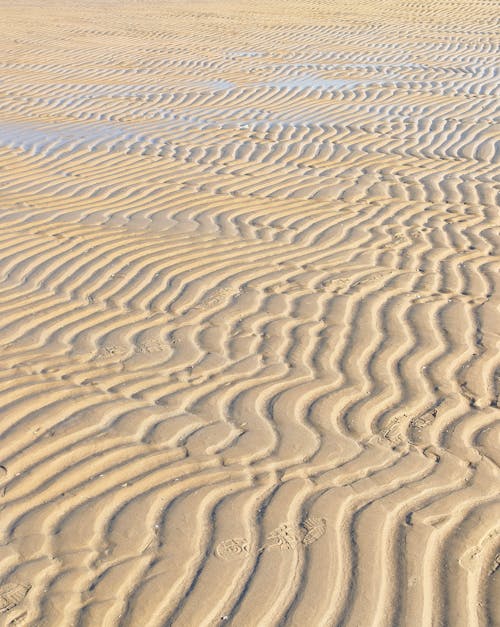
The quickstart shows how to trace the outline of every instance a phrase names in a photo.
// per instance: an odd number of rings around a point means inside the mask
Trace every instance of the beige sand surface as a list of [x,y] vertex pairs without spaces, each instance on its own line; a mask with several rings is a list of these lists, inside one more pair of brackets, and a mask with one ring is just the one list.
[[495,115],[498,111],[498,3],[488,0],[271,0],[0,0],[0,433],[0,624],[29,626],[322,627],[466,627],[500,625],[499,466],[500,222],[495,193]]

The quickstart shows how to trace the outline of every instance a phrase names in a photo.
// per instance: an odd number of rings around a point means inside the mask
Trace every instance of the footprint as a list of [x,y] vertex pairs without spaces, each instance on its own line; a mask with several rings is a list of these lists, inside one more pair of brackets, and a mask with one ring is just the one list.
[[249,551],[248,542],[245,538],[230,538],[219,543],[216,548],[215,551],[216,556],[225,560],[231,560],[247,556]]
[[500,567],[500,553],[498,553],[495,557],[493,564],[488,573],[489,576],[493,575]]
[[398,416],[392,418],[385,426],[381,431],[380,435],[392,445],[390,446],[396,447],[405,443],[405,439],[400,422],[402,419],[406,419],[406,415],[404,413],[402,417]]
[[[211,295],[206,297],[199,302],[194,308],[206,310],[223,304],[230,295],[235,295],[235,290],[231,288],[219,288],[214,291]],[[239,289],[236,294],[240,294]]]
[[306,546],[310,545],[324,535],[326,531],[326,520],[323,518],[318,518],[310,517],[298,526],[285,523],[281,525],[267,536],[265,546],[261,549],[273,548],[290,549],[295,548],[298,544],[302,544]]
[[24,584],[10,583],[12,584],[6,584],[0,587],[0,613],[6,612],[12,609],[21,603],[29,591],[32,586]]
[[301,540],[301,531],[299,527],[285,523],[282,523],[279,527],[272,531],[267,535],[265,543],[261,550],[276,548],[285,549],[294,549]]
[[325,534],[326,530],[326,520],[323,518],[314,518],[312,517],[305,520],[302,526],[305,530],[305,534],[302,539],[302,543],[307,546],[311,544],[317,540]]
[[128,350],[124,347],[116,345],[106,345],[99,348],[98,352],[96,354],[93,358],[94,361],[99,360],[108,359],[114,356],[119,356],[124,355]]
[[[267,535],[263,546],[259,548],[258,552],[260,553],[269,549],[277,548],[290,550],[294,549],[300,544],[308,546],[323,536],[326,532],[326,520],[322,518],[309,517],[299,525],[283,523]],[[230,560],[245,557],[249,554],[249,544],[247,538],[230,538],[219,543],[215,550],[215,555],[220,558],[226,560]]]
[[142,354],[151,353],[156,353],[165,351],[170,348],[170,344],[157,340],[153,340],[149,341],[143,342],[137,345],[136,349],[136,353]]

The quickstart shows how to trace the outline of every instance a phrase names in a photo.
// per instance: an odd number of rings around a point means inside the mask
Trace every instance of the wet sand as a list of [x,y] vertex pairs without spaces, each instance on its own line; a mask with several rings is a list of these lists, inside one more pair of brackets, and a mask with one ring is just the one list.
[[482,626],[500,624],[499,448],[500,339],[498,169],[498,36],[495,2],[289,1],[22,1],[0,0],[3,37],[0,43],[0,625],[178,627]]

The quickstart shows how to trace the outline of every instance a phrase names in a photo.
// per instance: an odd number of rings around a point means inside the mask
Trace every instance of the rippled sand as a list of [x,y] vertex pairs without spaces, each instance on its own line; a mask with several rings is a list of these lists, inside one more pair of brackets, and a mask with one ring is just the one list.
[[0,278],[0,624],[29,626],[322,627],[470,627],[500,624],[500,408],[500,223],[495,184],[498,179],[498,38],[496,2],[278,0],[0,1]]

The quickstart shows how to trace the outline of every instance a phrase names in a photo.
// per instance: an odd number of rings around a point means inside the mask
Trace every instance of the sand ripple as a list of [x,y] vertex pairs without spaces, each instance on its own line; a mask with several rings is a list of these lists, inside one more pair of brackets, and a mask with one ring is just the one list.
[[36,2],[1,2],[0,219],[0,508],[0,608],[7,625],[260,626],[481,625],[500,624],[499,585],[500,341],[498,172],[498,44],[494,2],[475,0],[453,2],[256,1]]

